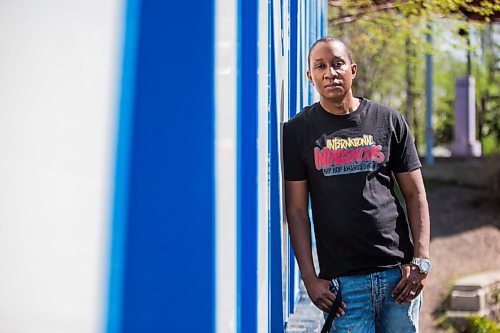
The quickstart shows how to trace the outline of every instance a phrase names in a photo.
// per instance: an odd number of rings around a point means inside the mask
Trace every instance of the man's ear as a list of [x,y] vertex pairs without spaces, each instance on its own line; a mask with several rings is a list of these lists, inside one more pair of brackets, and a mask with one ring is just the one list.
[[309,69],[306,73],[308,79],[313,86],[315,84],[313,83],[311,73]]
[[351,70],[353,78],[353,80],[356,76],[357,70],[357,65],[358,64],[354,63],[352,64],[351,65]]

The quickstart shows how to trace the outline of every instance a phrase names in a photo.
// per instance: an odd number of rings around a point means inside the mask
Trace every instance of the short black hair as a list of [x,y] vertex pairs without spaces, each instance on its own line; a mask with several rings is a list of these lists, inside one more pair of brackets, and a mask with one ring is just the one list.
[[310,58],[311,52],[315,47],[318,44],[324,42],[337,42],[341,44],[344,48],[347,54],[349,60],[351,64],[353,63],[350,49],[349,48],[345,42],[338,38],[329,36],[324,36],[317,40],[313,43],[309,50],[308,57],[308,68],[310,68]]

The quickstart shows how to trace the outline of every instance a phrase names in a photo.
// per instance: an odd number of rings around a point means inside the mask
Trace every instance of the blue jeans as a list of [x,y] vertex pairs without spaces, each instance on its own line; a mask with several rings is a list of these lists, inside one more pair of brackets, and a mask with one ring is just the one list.
[[343,299],[347,306],[344,316],[335,319],[332,326],[330,333],[344,333],[348,332],[355,333],[407,333],[418,332],[418,327],[419,313],[421,305],[421,294],[416,297],[411,303],[397,304],[394,299],[390,294],[396,286],[401,278],[401,269],[397,267],[374,273],[369,274],[344,277],[334,280],[334,284],[339,283],[341,290]]

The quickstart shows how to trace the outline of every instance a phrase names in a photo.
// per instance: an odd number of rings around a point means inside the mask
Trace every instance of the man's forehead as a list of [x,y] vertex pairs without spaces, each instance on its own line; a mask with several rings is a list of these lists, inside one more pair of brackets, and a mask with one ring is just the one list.
[[325,55],[326,56],[345,59],[347,58],[347,52],[345,46],[341,43],[337,41],[326,41],[317,44],[311,52],[313,60],[324,60]]

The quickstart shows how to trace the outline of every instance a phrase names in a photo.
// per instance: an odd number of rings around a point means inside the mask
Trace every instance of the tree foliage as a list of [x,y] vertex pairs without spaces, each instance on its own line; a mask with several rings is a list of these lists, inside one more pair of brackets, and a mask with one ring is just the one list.
[[[476,78],[477,105],[480,138],[494,142],[488,149],[494,151],[500,142],[499,113],[498,82],[500,71],[500,50],[495,39],[499,33],[496,25],[486,22],[500,11],[500,0],[490,1],[444,0],[417,1],[345,0],[343,1],[330,1],[329,22],[330,34],[346,41],[352,50],[354,60],[358,65],[358,74],[353,87],[354,93],[386,103],[402,111],[409,121],[421,150],[424,146],[425,86],[425,54],[432,54],[434,66],[434,116],[433,120],[435,144],[448,144],[453,140],[455,79],[467,75],[465,55],[469,47],[472,55],[472,73]],[[463,11],[482,17],[486,23],[470,23],[464,19]],[[470,33],[472,45],[467,45],[467,34],[470,26],[474,27]],[[432,34],[433,43],[427,43],[425,34]]]

